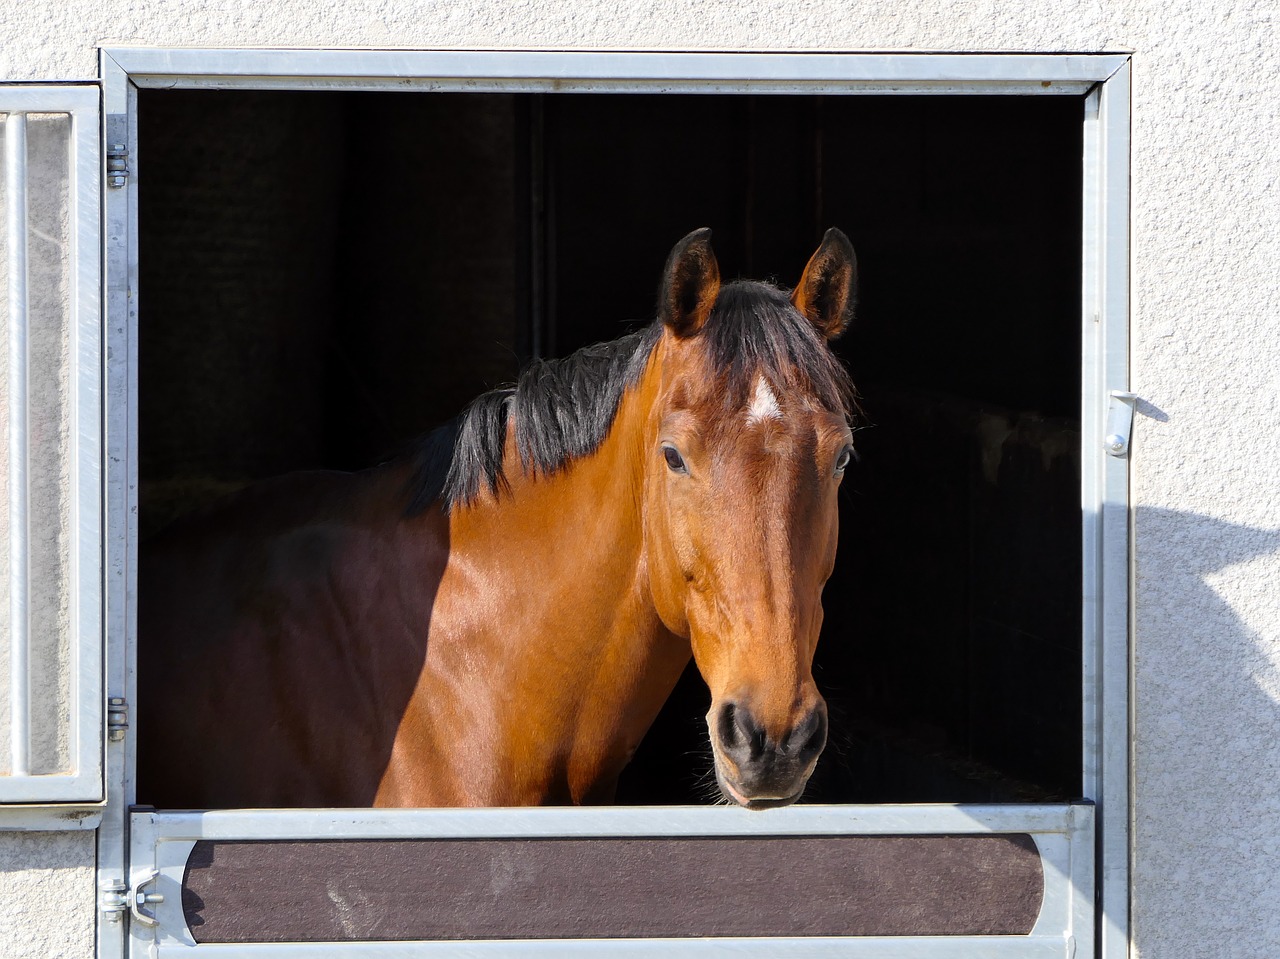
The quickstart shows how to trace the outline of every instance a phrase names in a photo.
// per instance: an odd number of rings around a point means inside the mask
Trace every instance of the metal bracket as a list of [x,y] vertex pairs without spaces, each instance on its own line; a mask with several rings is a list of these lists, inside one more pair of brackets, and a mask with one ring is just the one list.
[[1135,405],[1137,394],[1128,391],[1112,390],[1109,394],[1109,405],[1104,444],[1107,451],[1112,456],[1123,457],[1128,454],[1130,444]]
[[159,904],[165,901],[164,895],[159,893],[145,893],[143,888],[157,881],[159,873],[154,870],[144,874],[132,884],[129,893],[129,908],[134,920],[145,925],[154,927],[158,925],[159,919],[153,914],[145,911],[144,906],[153,903]]
[[122,697],[113,696],[108,698],[107,707],[107,727],[109,740],[113,742],[119,742],[124,740],[129,724],[128,720],[129,716],[127,701]]

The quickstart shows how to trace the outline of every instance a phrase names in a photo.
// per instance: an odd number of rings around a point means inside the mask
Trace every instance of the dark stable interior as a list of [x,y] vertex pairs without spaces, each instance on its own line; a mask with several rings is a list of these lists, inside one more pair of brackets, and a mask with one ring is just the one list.
[[[144,537],[185,511],[255,480],[301,468],[358,469],[381,461],[489,388],[510,380],[530,355],[562,355],[651,319],[660,271],[673,242],[696,227],[711,226],[722,273],[793,284],[827,226],[841,226],[856,247],[861,275],[858,318],[837,346],[860,389],[865,415],[842,493],[839,565],[824,594],[826,617],[814,674],[831,710],[831,736],[805,802],[1065,801],[1081,794],[1080,244],[1082,100],[1075,97],[760,96],[293,93],[142,90],[139,95],[141,527]],[[619,803],[706,802],[706,688],[691,665],[621,781]]]

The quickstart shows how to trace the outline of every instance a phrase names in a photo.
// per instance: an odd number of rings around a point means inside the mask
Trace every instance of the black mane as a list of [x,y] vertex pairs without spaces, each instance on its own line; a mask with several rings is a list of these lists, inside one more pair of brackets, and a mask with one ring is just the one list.
[[[420,439],[410,454],[413,466],[409,515],[416,515],[440,499],[445,509],[472,504],[484,486],[494,495],[509,487],[504,472],[504,450],[508,421],[513,419],[522,471],[529,475],[550,476],[597,450],[610,429],[623,395],[639,381],[664,328],[660,318],[644,329],[610,342],[588,346],[565,358],[534,361],[513,384],[478,396],[455,420]],[[697,336],[706,338],[709,364],[719,372],[727,404],[737,408],[747,405],[757,375],[762,375],[780,392],[803,391],[815,396],[828,410],[851,415],[855,393],[847,371],[827,347],[821,336],[791,305],[788,293],[766,283],[739,281],[722,287],[708,320]]]
[[413,497],[408,511],[414,515],[442,497],[446,508],[472,503],[483,486],[495,494],[507,488],[503,460],[508,421],[513,415],[522,470],[533,475],[552,475],[572,461],[595,452],[607,434],[624,393],[638,381],[661,334],[661,324],[654,325],[610,342],[588,346],[563,359],[535,360],[512,385],[479,395],[455,420],[427,435],[414,453]]

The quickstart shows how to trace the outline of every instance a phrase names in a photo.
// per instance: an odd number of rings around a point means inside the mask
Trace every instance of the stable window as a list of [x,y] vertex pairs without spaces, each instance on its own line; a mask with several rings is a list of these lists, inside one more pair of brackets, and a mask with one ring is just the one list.
[[[115,346],[112,466],[129,499],[108,517],[119,569],[129,569],[139,538],[177,514],[247,481],[303,467],[359,468],[450,415],[532,355],[561,355],[650,318],[657,276],[669,245],[690,228],[711,224],[723,269],[791,284],[823,228],[837,224],[852,236],[862,270],[860,318],[839,345],[863,397],[868,423],[842,505],[839,569],[824,594],[827,617],[814,674],[832,709],[832,739],[803,805],[761,814],[721,808],[638,809],[637,805],[697,803],[705,690],[692,666],[624,777],[617,809],[136,812],[128,851],[132,947],[174,953],[237,942],[240,954],[402,954],[381,939],[513,954],[643,950],[652,938],[691,952],[714,951],[717,936],[752,954],[1036,956],[1110,954],[1125,933],[1126,560],[1125,389],[1127,68],[1124,57],[1022,57],[279,53],[120,50],[104,53],[108,138],[130,156],[131,177],[108,194],[108,275]],[[109,680],[128,699],[147,655],[129,625],[109,639]],[[775,908],[718,880],[780,862],[801,864],[792,887],[771,883]],[[111,787],[121,804],[152,801],[134,779],[146,724],[111,757]],[[254,873],[329,877],[264,899]],[[124,853],[123,820],[103,825],[104,883]],[[111,623],[136,621],[128,571],[108,599]],[[910,893],[943,877],[980,892],[964,902]],[[344,896],[386,904],[352,919],[333,895]],[[422,856],[432,856],[434,879],[409,881]],[[590,904],[572,889],[577,876],[600,894]],[[104,955],[125,941],[115,925],[104,937]],[[1094,924],[1095,870],[1107,877]],[[650,897],[628,907],[623,886]]]

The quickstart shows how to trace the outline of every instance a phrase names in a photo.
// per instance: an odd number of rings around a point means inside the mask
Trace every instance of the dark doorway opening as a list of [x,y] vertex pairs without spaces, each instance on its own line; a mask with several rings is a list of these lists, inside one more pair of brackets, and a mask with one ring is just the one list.
[[[510,379],[532,354],[559,355],[630,330],[652,317],[658,275],[671,244],[694,227],[711,226],[723,273],[794,283],[826,226],[839,225],[854,241],[862,271],[858,319],[838,345],[862,394],[866,417],[856,438],[861,458],[844,485],[839,566],[825,593],[826,620],[815,673],[832,711],[832,737],[805,800],[863,802],[1068,800],[1081,794],[1080,316],[1082,99],[1074,97],[981,97],[400,94],[140,91],[140,522],[144,535],[221,493],[288,470],[371,466],[462,408],[473,395]],[[706,690],[691,667],[624,777],[619,802],[701,802],[704,798]]]

